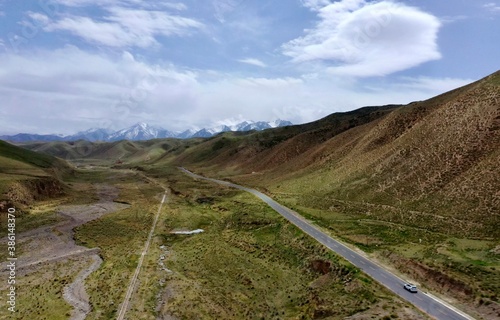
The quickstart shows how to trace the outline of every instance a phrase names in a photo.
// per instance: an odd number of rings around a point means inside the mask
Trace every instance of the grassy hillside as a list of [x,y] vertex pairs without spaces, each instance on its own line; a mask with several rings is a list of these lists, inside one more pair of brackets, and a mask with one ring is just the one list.
[[[241,182],[265,188],[274,193],[290,194],[304,205],[328,211],[343,201],[355,203],[367,202],[374,206],[378,219],[419,226],[457,235],[500,237],[500,230],[496,227],[500,210],[500,199],[497,192],[500,188],[499,162],[500,142],[500,123],[499,72],[488,78],[428,100],[397,107],[365,108],[343,114],[335,114],[311,124],[261,132],[245,136],[226,133],[192,148],[175,158],[175,163],[190,166],[208,174],[235,179]],[[412,215],[401,215],[397,208],[415,211]],[[396,208],[394,212],[377,208],[384,205]],[[425,217],[442,217],[437,220]]]
[[35,152],[21,148],[0,140],[0,157],[4,159],[3,161],[6,163],[10,161],[12,168],[16,166],[15,162],[19,162],[24,164],[38,168],[60,168],[67,167],[67,164],[60,160],[54,157],[41,153]]
[[129,141],[125,140],[114,142],[91,142],[82,140],[70,142],[27,143],[22,145],[23,148],[43,153],[71,161],[77,164],[95,163],[111,165],[117,163],[123,162],[128,164],[135,163],[150,163],[159,159],[164,156],[166,152],[174,152],[183,151],[185,147],[200,140],[192,139],[194,140],[185,141],[174,139],[156,139],[147,141]]
[[[317,121],[302,125],[291,126],[248,133],[229,132],[221,134],[187,150],[175,159],[176,163],[193,165],[200,164],[204,167],[213,166],[224,169],[226,174],[228,169],[233,167],[239,172],[248,172],[266,170],[271,170],[282,165],[283,162],[289,162],[337,135],[350,129],[379,119],[399,106],[386,106],[384,107],[367,107],[345,113],[336,113]],[[301,163],[300,167],[308,164]]]
[[7,203],[11,205],[27,205],[37,199],[61,195],[63,191],[63,186],[60,180],[61,176],[69,174],[72,169],[65,161],[48,155],[28,150],[0,141],[0,206],[3,208]]

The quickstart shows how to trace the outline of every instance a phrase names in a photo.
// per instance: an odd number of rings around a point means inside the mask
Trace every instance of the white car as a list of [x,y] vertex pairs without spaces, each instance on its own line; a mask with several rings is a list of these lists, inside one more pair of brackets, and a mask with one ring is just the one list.
[[417,287],[413,284],[409,283],[405,283],[407,284],[404,284],[404,288],[410,292],[415,293],[417,293]]

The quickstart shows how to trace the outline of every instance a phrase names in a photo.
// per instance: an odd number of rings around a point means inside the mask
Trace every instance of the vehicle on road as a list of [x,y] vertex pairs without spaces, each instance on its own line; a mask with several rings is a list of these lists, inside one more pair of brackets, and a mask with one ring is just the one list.
[[417,290],[417,289],[416,285],[409,283],[405,283],[404,286],[404,288],[410,292],[415,293],[419,292]]

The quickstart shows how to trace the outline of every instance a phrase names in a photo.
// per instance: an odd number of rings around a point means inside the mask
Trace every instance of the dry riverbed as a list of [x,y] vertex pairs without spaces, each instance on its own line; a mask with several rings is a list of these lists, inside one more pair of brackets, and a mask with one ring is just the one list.
[[[45,226],[18,234],[17,239],[17,245],[22,249],[22,253],[18,256],[17,265],[18,277],[25,277],[41,270],[49,264],[63,268],[71,261],[80,261],[78,268],[74,271],[73,282],[66,285],[61,295],[72,306],[71,319],[84,319],[91,309],[88,296],[85,290],[84,281],[93,271],[97,270],[102,262],[98,248],[87,248],[76,244],[74,238],[74,228],[108,214],[128,207],[128,205],[114,202],[118,195],[118,189],[107,185],[94,185],[99,201],[93,204],[83,205],[68,205],[59,207],[57,212],[64,220],[52,225]],[[0,266],[1,273],[0,277],[5,278],[7,262],[3,262]],[[7,288],[2,286],[2,291]]]

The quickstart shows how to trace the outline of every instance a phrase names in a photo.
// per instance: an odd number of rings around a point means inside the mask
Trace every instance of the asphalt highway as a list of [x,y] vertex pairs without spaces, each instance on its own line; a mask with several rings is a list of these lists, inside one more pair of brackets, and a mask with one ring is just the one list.
[[294,211],[278,203],[266,195],[256,190],[225,181],[204,177],[193,173],[184,168],[178,168],[195,179],[201,179],[211,181],[223,185],[246,191],[258,197],[281,215],[310,236],[333,251],[340,255],[374,279],[399,296],[430,316],[440,320],[469,320],[474,319],[463,312],[428,293],[423,292],[419,290],[418,293],[410,293],[402,287],[407,282],[369,259],[363,254],[351,249],[344,244],[330,237]]

